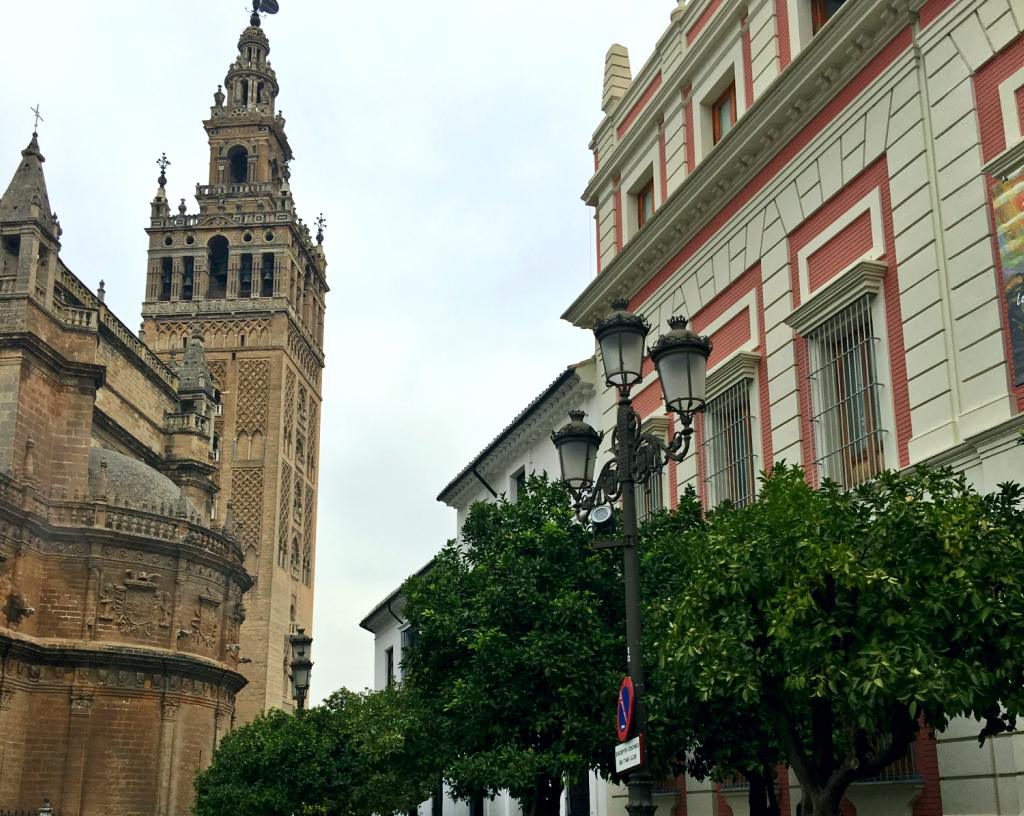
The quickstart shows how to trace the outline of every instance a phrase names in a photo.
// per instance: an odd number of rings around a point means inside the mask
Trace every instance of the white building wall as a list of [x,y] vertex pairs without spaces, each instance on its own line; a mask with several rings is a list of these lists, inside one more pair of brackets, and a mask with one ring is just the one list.
[[[823,125],[738,210],[636,305],[660,334],[670,314],[698,315],[754,265],[759,265],[769,410],[757,420],[769,424],[773,460],[805,464],[800,375],[791,319],[795,305],[790,234],[829,206],[831,199],[874,162],[885,159],[903,350],[904,378],[890,384],[906,388],[908,417],[890,396],[893,421],[910,423],[905,464],[942,461],[965,471],[980,491],[1024,474],[1024,453],[1014,445],[1023,422],[1009,382],[992,237],[973,74],[1024,32],[1023,0],[955,0],[944,7],[933,2],[891,5],[882,15],[874,0],[854,0],[835,23],[853,31],[846,42],[835,44],[854,62],[864,47],[867,63],[884,43],[872,42],[867,26],[891,26],[887,38],[902,37],[903,49],[828,116]],[[743,143],[743,87],[737,82],[740,122],[727,141],[745,147],[716,169],[720,179],[686,170],[686,141],[693,138],[696,163],[709,162],[726,143],[706,150],[699,106],[693,110],[694,134],[686,133],[686,113],[678,101],[690,84],[698,106],[725,62],[733,61],[741,29],[730,20],[745,4],[725,0],[692,44],[684,36],[709,4],[694,1],[678,9],[655,58],[637,73],[633,88],[599,128],[595,140],[613,141],[585,195],[592,202],[603,198],[610,180],[646,159],[645,126],[664,115],[669,191],[687,202],[640,231],[625,230],[622,259],[606,257],[594,290],[607,278],[608,292],[634,294],[695,236],[697,227],[740,191],[730,186],[746,160],[756,170],[800,131],[785,133],[785,124],[758,125],[757,140]],[[745,115],[776,103],[789,118],[798,118],[839,92],[849,78],[840,67],[807,67],[822,56],[812,46],[807,0],[785,0],[792,62],[780,75],[780,44],[775,2],[750,3],[747,12],[755,105]],[[937,738],[944,814],[1024,814],[1024,734],[1005,735],[978,748],[976,724],[957,722]],[[1007,148],[1021,144],[1022,131],[1014,93],[1024,82],[1024,66],[1007,82],[1002,101]],[[665,72],[661,89],[622,139],[609,138],[657,68]],[[714,812],[710,792],[689,779],[688,816]],[[692,457],[677,469],[678,490],[697,479],[696,458]],[[614,424],[613,399],[606,393],[601,396],[603,429]],[[783,80],[795,86],[802,71],[816,80],[790,95],[778,89]],[[621,793],[608,789],[607,814],[621,812]],[[570,309],[570,318],[585,326],[594,313],[575,312],[586,293]],[[905,9],[923,7],[929,15],[926,26]],[[665,44],[678,46],[678,57],[666,59]],[[655,382],[652,374],[635,392]]]

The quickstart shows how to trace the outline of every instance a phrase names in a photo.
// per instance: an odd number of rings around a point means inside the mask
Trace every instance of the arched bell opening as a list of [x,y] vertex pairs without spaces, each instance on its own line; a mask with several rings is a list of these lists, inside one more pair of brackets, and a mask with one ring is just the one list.
[[229,252],[229,244],[226,238],[218,235],[210,239],[208,243],[208,256],[209,284],[208,297],[214,299],[227,297],[227,287]]
[[230,183],[235,184],[243,184],[248,182],[249,168],[249,154],[247,149],[241,145],[237,145],[228,151],[228,156],[230,179]]

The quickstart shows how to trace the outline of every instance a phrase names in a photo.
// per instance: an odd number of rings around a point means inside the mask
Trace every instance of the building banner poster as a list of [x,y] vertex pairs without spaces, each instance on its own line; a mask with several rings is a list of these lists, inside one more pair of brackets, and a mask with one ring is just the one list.
[[1001,281],[1007,321],[1009,327],[1015,386],[1024,385],[1024,173],[1011,179],[994,183],[992,187],[992,202],[1001,263],[1002,277]]

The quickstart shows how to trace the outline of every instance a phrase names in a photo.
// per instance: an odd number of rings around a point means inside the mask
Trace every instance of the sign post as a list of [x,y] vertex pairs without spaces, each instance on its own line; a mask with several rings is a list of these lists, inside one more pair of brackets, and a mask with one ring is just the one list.
[[631,738],[636,707],[635,690],[632,678],[628,676],[623,679],[618,693],[616,723],[617,735],[620,743],[615,750],[615,772],[620,774],[643,765],[643,735],[639,734]]

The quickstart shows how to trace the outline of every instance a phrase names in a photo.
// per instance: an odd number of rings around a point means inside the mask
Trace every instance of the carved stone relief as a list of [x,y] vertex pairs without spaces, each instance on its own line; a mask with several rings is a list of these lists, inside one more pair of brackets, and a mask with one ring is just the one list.
[[193,619],[191,621],[191,634],[192,642],[197,646],[215,649],[216,645],[219,625],[217,620],[220,601],[202,593],[197,600]]
[[124,582],[116,585],[109,579],[103,581],[97,602],[96,621],[114,624],[121,634],[151,636],[159,629],[168,629],[171,624],[171,598],[169,593],[160,589],[161,575],[126,570]]

